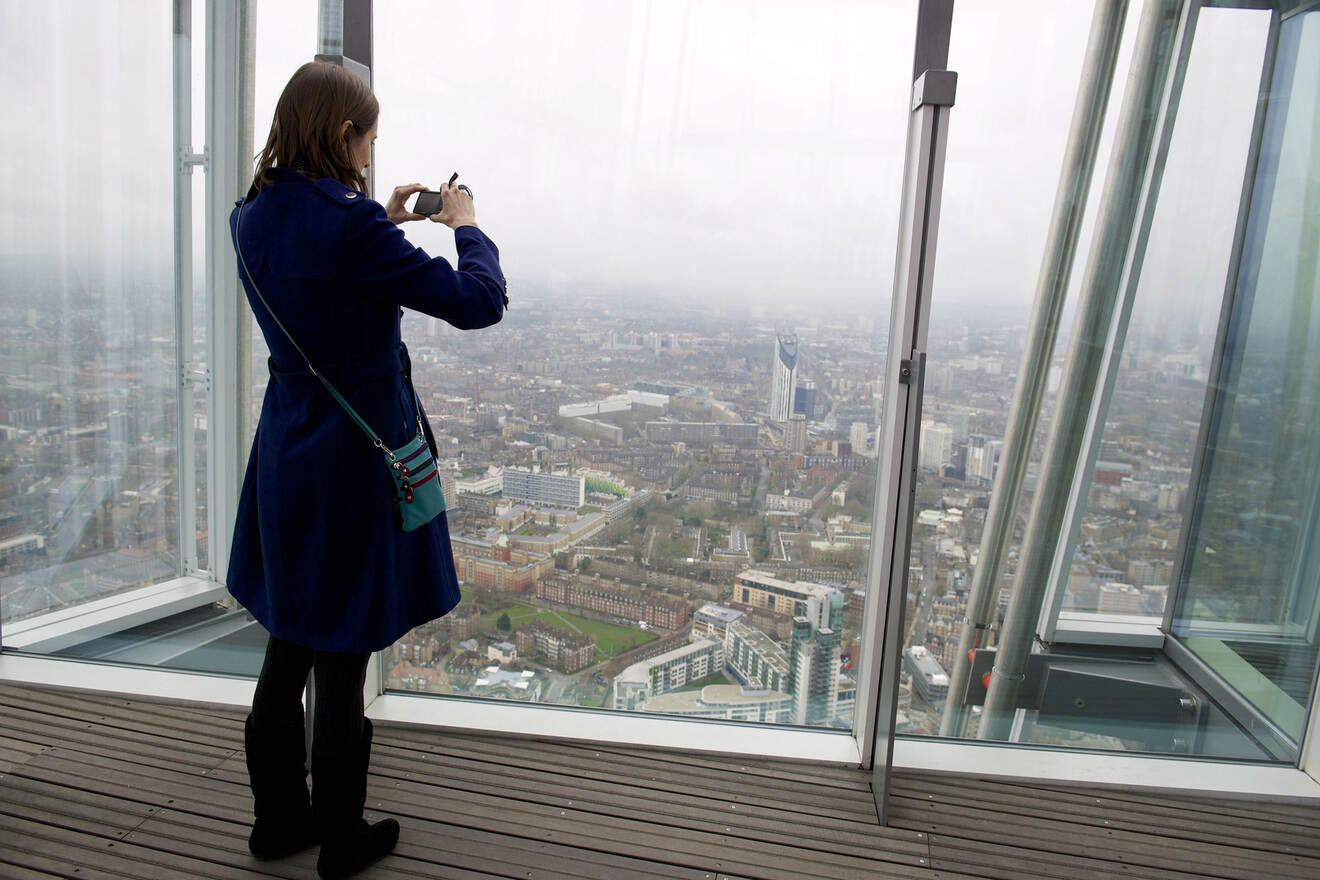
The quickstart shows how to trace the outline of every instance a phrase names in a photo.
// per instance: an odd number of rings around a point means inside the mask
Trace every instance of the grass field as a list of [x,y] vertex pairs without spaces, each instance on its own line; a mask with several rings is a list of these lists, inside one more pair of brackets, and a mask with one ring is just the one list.
[[551,626],[590,635],[594,640],[601,659],[612,657],[653,640],[658,637],[655,633],[626,626],[622,626],[580,616],[561,610],[547,610],[521,603],[513,603],[509,606],[487,612],[482,618],[498,619],[500,614],[507,613],[514,629],[535,619]]

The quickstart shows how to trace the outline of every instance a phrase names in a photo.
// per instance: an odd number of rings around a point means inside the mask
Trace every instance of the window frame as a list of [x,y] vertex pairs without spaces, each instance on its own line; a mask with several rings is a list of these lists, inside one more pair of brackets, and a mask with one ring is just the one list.
[[[790,758],[812,762],[870,768],[882,739],[892,745],[892,766],[906,769],[1141,788],[1259,795],[1320,800],[1320,727],[1314,694],[1298,763],[1293,767],[1141,756],[894,736],[892,706],[886,715],[881,704],[895,694],[902,642],[885,636],[886,629],[901,631],[901,602],[907,567],[893,564],[907,545],[885,544],[878,529],[871,559],[886,557],[884,566],[871,565],[855,719],[852,731],[817,730],[756,723],[672,718],[456,697],[414,697],[384,693],[381,655],[373,655],[364,692],[368,718],[414,725],[527,736]],[[184,573],[176,580],[145,589],[183,603],[221,596],[250,427],[245,423],[247,312],[239,286],[225,219],[248,171],[244,145],[250,141],[253,73],[249,51],[254,23],[249,0],[214,0],[206,9],[206,148],[199,159],[190,146],[177,152],[181,176],[200,164],[206,170],[206,262],[209,383],[207,455],[210,571]],[[249,704],[255,684],[251,679],[8,653],[0,654],[0,679],[232,706]],[[919,432],[894,433],[886,454],[877,455],[877,469],[888,463],[887,496],[877,488],[876,504],[897,534],[904,462],[915,462]],[[342,15],[345,44],[360,40],[364,19],[370,45],[371,0],[350,0],[350,16],[343,2],[322,2],[322,12]],[[916,354],[923,348],[929,301],[914,302],[920,287],[895,291],[912,321],[906,329]],[[949,18],[938,14],[952,0],[922,0],[917,33],[948,38]],[[141,611],[147,592],[135,592],[94,610],[103,624]],[[933,236],[938,227],[938,184],[936,180],[934,212],[927,197],[902,217]],[[909,162],[904,188],[917,185],[911,175],[930,170],[941,148],[939,137],[923,140],[916,162]],[[10,638],[74,626],[78,613],[28,626],[8,627]],[[934,255],[921,252],[914,275],[929,284]],[[184,401],[188,347],[179,346],[180,402]],[[190,308],[176,288],[176,326]],[[1128,637],[1153,639],[1144,620]],[[176,92],[182,74],[176,57]],[[180,539],[189,537],[181,516]]]

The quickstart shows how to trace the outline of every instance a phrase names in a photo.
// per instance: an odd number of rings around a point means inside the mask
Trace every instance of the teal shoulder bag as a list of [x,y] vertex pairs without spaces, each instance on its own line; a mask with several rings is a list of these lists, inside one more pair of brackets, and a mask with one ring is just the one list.
[[440,482],[437,463],[432,455],[422,427],[420,402],[409,376],[408,381],[414,396],[416,419],[416,433],[406,444],[396,449],[390,449],[321,373],[315,369],[289,332],[275,314],[259,289],[242,253],[239,234],[246,197],[240,206],[235,232],[235,248],[249,282],[268,313],[307,364],[308,368],[381,453],[394,488],[394,505],[401,528],[405,531],[412,531],[428,523],[447,508]]

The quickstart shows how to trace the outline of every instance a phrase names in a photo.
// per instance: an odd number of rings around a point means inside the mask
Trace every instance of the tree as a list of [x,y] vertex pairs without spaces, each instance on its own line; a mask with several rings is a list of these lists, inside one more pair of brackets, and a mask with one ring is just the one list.
[[509,632],[512,628],[511,620],[507,612],[501,614],[497,620],[496,627],[503,632]]

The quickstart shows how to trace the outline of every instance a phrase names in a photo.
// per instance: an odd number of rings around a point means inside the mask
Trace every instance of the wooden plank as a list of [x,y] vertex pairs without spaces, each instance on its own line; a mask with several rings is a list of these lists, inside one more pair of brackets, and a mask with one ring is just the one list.
[[[510,766],[559,772],[566,776],[626,781],[640,789],[655,790],[682,790],[716,799],[769,806],[790,804],[793,811],[810,815],[848,815],[861,819],[875,816],[874,802],[870,795],[857,792],[824,791],[808,786],[764,778],[748,779],[740,774],[697,769],[691,773],[652,765],[634,756],[617,757],[598,750],[568,754],[543,744],[537,749],[525,749],[522,741],[492,738],[469,744],[410,738],[414,750],[466,760],[484,760],[490,764],[493,773]],[[383,745],[399,746],[400,742],[378,732],[378,740]]]
[[949,801],[967,806],[1010,812],[1018,816],[1067,819],[1074,822],[1142,832],[1158,826],[1162,836],[1174,839],[1212,843],[1230,843],[1249,849],[1261,849],[1273,852],[1314,856],[1320,856],[1320,844],[1311,833],[1301,834],[1296,826],[1282,826],[1262,820],[1191,813],[1170,805],[1159,808],[1127,804],[1123,802],[1076,793],[1029,789],[1018,786],[1006,786],[974,780],[951,780],[946,778],[927,781],[920,785],[898,780],[891,787],[891,795]]
[[[442,761],[424,752],[419,759],[401,759],[397,750],[376,748],[372,766],[373,775],[383,779],[410,779],[442,789],[449,787],[496,796],[648,820],[655,824],[702,829],[724,825],[725,831],[755,837],[792,835],[804,837],[820,847],[863,854],[867,846],[882,846],[895,841],[910,842],[922,840],[912,832],[826,816],[803,817],[780,808],[741,804],[690,796],[682,792],[639,791],[616,781],[568,780],[553,775],[507,768],[496,778],[486,768]],[[216,770],[216,777],[239,783],[246,782],[242,761],[233,758]]]
[[0,781],[16,766],[25,763],[34,755],[39,753],[45,748],[44,744],[33,743],[11,738],[4,734],[0,734]]
[[120,836],[138,825],[156,811],[155,807],[106,794],[84,791],[66,786],[22,777],[10,777],[0,784],[0,812],[27,819],[41,818],[51,823],[78,830],[91,830],[103,836]]
[[149,734],[102,728],[95,724],[75,722],[62,718],[55,718],[45,721],[35,712],[23,715],[0,716],[0,721],[15,738],[51,744],[59,743],[63,747],[120,761],[203,772],[235,753],[235,749],[182,744],[177,741]]
[[[79,873],[57,873],[55,869],[49,870],[42,870],[37,867],[28,867],[0,858],[0,876],[8,880],[51,880],[51,878],[68,878],[68,880],[87,880]],[[102,879],[108,876],[101,874]],[[36,861],[46,861],[37,858]],[[124,875],[114,875],[119,878]]]
[[[665,866],[622,859],[606,864],[583,861],[580,852],[574,857],[572,849],[551,844],[532,851],[521,841],[488,834],[483,838],[467,829],[403,817],[399,847],[380,867],[392,876],[423,876],[464,877],[480,880],[493,877],[527,877],[529,872],[540,880],[582,880],[588,878],[636,877],[640,880],[694,880],[703,875],[692,872],[678,873],[664,870]],[[133,832],[129,839],[164,850],[188,855],[198,849],[222,852],[236,863],[246,864],[251,858],[246,849],[247,827],[167,810]],[[314,864],[316,849],[283,860],[292,864]]]
[[1020,880],[1026,876],[1043,880],[1108,880],[1118,874],[1133,880],[1204,880],[1205,875],[1132,864],[1118,864],[1076,853],[1061,854],[966,839],[954,836],[931,834],[931,863],[933,868],[965,871],[996,880]]
[[1098,785],[1091,789],[1059,786],[1030,786],[1037,789],[1103,798],[1128,804],[1155,808],[1168,807],[1215,816],[1233,816],[1313,829],[1320,826],[1320,806],[1288,800],[1266,801],[1259,798],[1246,798],[1236,795],[1225,795],[1221,797],[1206,797],[1183,794],[1127,791]]
[[1081,852],[1121,864],[1139,864],[1176,870],[1199,871],[1209,876],[1254,880],[1273,871],[1280,876],[1320,876],[1320,860],[1236,848],[1206,843],[1192,843],[1161,837],[1154,828],[1150,833],[1137,833],[1105,827],[1102,823],[1096,826],[1039,818],[1026,822],[1014,814],[972,808],[935,801],[890,796],[892,824],[926,831],[932,834],[947,834],[983,841],[1008,843],[1028,849],[1064,853]]
[[[1320,805],[1289,800],[1269,801],[1259,798],[1247,798],[1236,795],[1206,796],[1172,792],[1157,793],[1125,790],[1100,784],[1085,786],[1070,786],[995,779],[978,779],[955,777],[957,782],[1029,794],[1120,803],[1129,811],[1140,808],[1156,811],[1172,811],[1275,821],[1282,819],[1291,824],[1313,827],[1320,823]],[[895,773],[895,781],[925,786],[928,782],[949,781],[951,777],[941,774],[921,774],[913,772]]]
[[28,856],[47,860],[70,869],[78,868],[77,877],[99,877],[108,874],[144,880],[178,880],[182,878],[206,878],[210,880],[250,880],[254,876],[274,876],[264,871],[258,872],[205,860],[183,858],[148,848],[6,815],[0,815],[0,859],[30,865],[36,860]]
[[32,689],[21,694],[18,700],[0,694],[0,704],[19,710],[35,710],[51,716],[78,720],[88,724],[148,734],[189,743],[200,743],[230,749],[241,747],[242,728],[200,717],[170,719],[145,713],[139,705],[125,700],[108,700],[100,695],[90,695],[73,692]]
[[588,813],[573,809],[552,807],[452,790],[447,798],[437,799],[431,787],[411,781],[395,780],[392,787],[383,788],[373,780],[369,782],[369,802],[375,808],[392,815],[407,815],[538,840],[551,840],[586,849],[607,851],[640,859],[661,860],[690,867],[728,871],[776,880],[812,877],[836,880],[882,876],[925,876],[910,869],[925,864],[925,853],[915,859],[911,854],[882,852],[865,859],[801,848],[801,839],[788,842],[754,841],[716,832],[687,830],[668,835],[649,822]]
[[564,743],[559,746],[565,749],[588,750],[631,756],[686,767],[697,767],[784,779],[824,787],[870,792],[871,773],[856,767],[782,759],[754,758],[742,755],[721,755],[708,752],[650,749],[619,744],[588,746],[578,743]]
[[[593,824],[592,815],[630,818],[646,825],[653,837],[724,828],[728,839],[742,838],[757,847],[762,838],[793,839],[801,852],[817,849],[869,859],[884,850],[893,858],[899,851],[916,861],[928,854],[923,834],[872,826],[871,844],[858,844],[856,836],[850,842],[845,835],[833,834],[825,841],[817,829],[804,829],[783,821],[763,825],[750,832],[730,818],[714,813],[700,817],[683,819],[678,829],[658,820],[658,813],[646,808],[647,800],[634,798],[630,809],[620,806],[628,801],[628,788],[621,786],[607,808],[595,809],[568,795],[543,787],[538,798],[528,797],[528,784],[503,780],[485,783],[477,776],[470,780],[455,777],[453,766],[446,766],[431,776],[415,767],[405,776],[382,775],[382,762],[389,758],[377,753],[373,766],[371,793],[388,789],[391,779],[422,787],[430,800],[464,804],[466,817],[476,815],[470,804],[484,804],[496,813],[517,812],[521,807],[512,801],[524,802],[529,810],[539,809],[552,815],[559,809],[574,809],[574,814],[582,817],[581,824]],[[230,761],[216,772],[221,778],[242,779],[237,761]],[[390,811],[386,802],[381,808]]]
[[136,765],[109,765],[90,760],[89,756],[54,748],[15,770],[14,775],[155,806],[168,806],[204,813],[222,807],[248,812],[251,808],[251,795],[244,789],[203,776],[195,776]]

